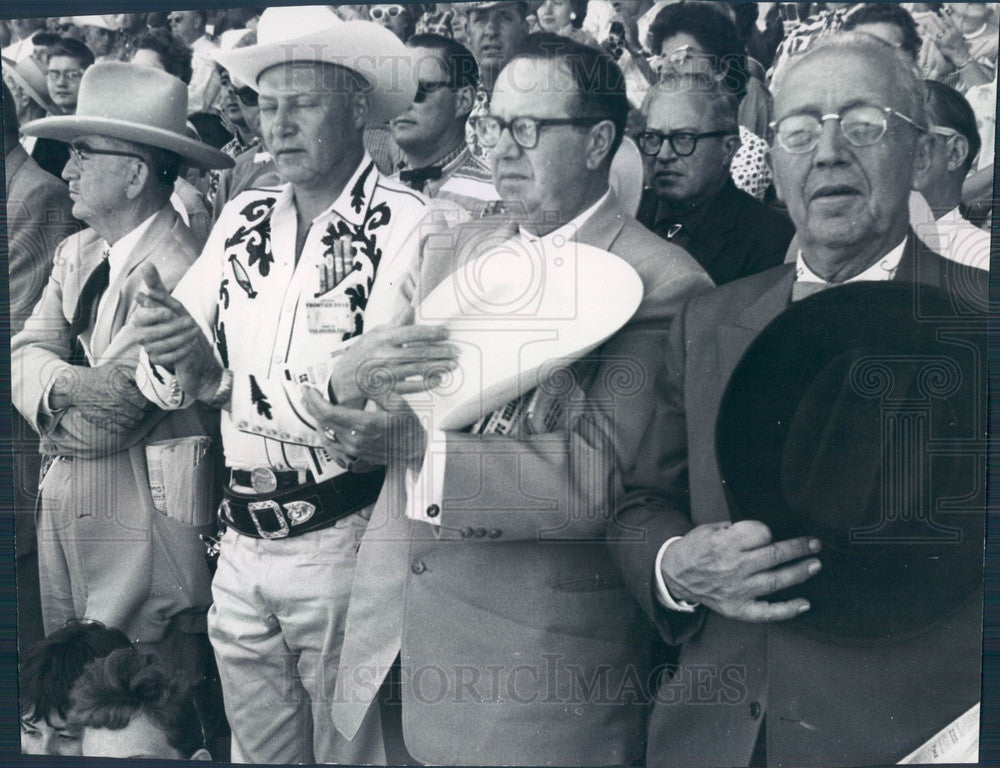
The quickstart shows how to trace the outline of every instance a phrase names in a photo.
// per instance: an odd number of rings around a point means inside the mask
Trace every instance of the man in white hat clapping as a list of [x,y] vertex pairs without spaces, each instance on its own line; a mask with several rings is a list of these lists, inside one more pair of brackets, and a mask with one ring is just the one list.
[[207,530],[177,519],[181,510],[157,511],[151,494],[145,450],[148,443],[168,438],[206,434],[211,422],[196,412],[165,416],[142,397],[133,381],[137,355],[135,334],[127,325],[143,264],[154,264],[167,283],[174,284],[196,258],[195,240],[168,201],[181,162],[212,168],[232,162],[220,153],[184,135],[186,90],[182,82],[158,70],[117,63],[96,64],[83,75],[76,114],[45,118],[22,126],[25,134],[69,142],[73,151],[62,176],[69,184],[73,214],[89,227],[67,238],[56,249],[51,277],[24,328],[12,341],[12,388],[14,405],[41,437],[41,452],[52,460],[41,486],[39,545],[43,620],[48,633],[72,619],[92,619],[123,630],[130,639],[167,656],[168,663],[197,672],[198,647],[205,649],[205,612],[210,601],[209,576],[198,535]]
[[225,526],[208,627],[218,663],[233,737],[233,760],[260,763],[361,763],[384,760],[377,712],[365,720],[352,743],[336,734],[330,712],[357,546],[384,474],[350,462],[334,429],[321,433],[302,402],[302,383],[319,387],[327,398],[359,406],[368,392],[360,372],[373,359],[389,376],[421,375],[451,356],[439,329],[381,330],[391,316],[394,290],[413,262],[431,210],[427,198],[381,176],[362,144],[366,123],[382,124],[411,105],[415,90],[407,48],[389,31],[366,21],[342,22],[326,7],[270,8],[260,17],[257,45],[216,54],[231,76],[258,89],[262,136],[285,185],[242,192],[225,207],[198,261],[170,296],[150,270],[147,306],[137,322],[148,361],[139,372],[142,391],[164,408],[182,408],[198,400],[220,409],[229,483],[219,517]]

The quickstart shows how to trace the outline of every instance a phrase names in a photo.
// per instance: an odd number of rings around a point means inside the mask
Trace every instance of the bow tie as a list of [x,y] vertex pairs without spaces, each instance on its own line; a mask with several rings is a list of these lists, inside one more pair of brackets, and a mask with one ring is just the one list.
[[442,166],[429,166],[422,168],[401,170],[399,174],[400,181],[416,191],[423,192],[427,182],[431,180],[437,180],[441,178],[442,174]]

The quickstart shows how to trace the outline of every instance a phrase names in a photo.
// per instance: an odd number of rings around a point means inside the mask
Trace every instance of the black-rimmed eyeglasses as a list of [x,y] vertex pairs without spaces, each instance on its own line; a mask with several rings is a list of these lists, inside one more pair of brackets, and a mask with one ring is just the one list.
[[635,138],[640,152],[646,155],[653,156],[658,155],[666,141],[674,153],[678,156],[684,157],[692,155],[696,151],[699,139],[736,135],[737,131],[723,130],[697,133],[686,131],[680,131],[667,134],[657,130],[649,129],[636,134]]
[[149,162],[146,158],[136,153],[124,151],[93,148],[88,145],[81,142],[75,142],[70,145],[70,150],[71,154],[76,161],[81,163],[91,158],[89,156],[101,156],[99,155],[131,157],[145,162]]
[[504,130],[509,129],[516,144],[524,149],[532,149],[537,146],[541,128],[549,126],[590,126],[600,122],[601,118],[546,118],[516,117],[508,121],[492,115],[485,115],[477,119],[474,127],[479,144],[486,148],[492,148],[498,144]]
[[881,141],[887,131],[889,116],[894,116],[908,124],[921,133],[926,132],[924,128],[905,115],[891,108],[870,104],[863,104],[848,108],[840,114],[830,113],[819,116],[807,113],[793,114],[771,123],[778,146],[790,154],[802,154],[810,152],[817,146],[823,130],[823,124],[830,120],[836,121],[846,141],[856,147],[872,146]]

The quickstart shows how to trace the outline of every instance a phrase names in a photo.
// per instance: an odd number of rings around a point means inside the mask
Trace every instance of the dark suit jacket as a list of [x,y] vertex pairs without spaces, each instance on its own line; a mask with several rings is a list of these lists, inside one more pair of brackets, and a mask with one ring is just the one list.
[[[786,216],[765,205],[736,187],[731,178],[727,177],[726,182],[716,195],[693,210],[677,215],[672,214],[661,204],[652,190],[645,190],[637,219],[655,233],[687,250],[709,274],[717,286],[754,274],[782,263],[789,244],[795,231],[792,222]],[[677,224],[681,226],[671,238],[669,234]]]
[[[711,286],[706,275],[686,253],[655,238],[622,210],[612,196],[579,230],[576,240],[610,251],[629,262],[641,276],[646,294],[634,319],[591,356],[597,375],[584,361],[572,367],[578,384],[560,395],[566,403],[566,423],[550,432],[519,437],[448,432],[440,528],[405,518],[404,467],[391,467],[359,551],[334,704],[334,722],[349,737],[356,731],[387,666],[401,653],[404,737],[407,748],[416,759],[432,764],[583,765],[628,765],[641,761],[646,709],[642,701],[650,664],[650,629],[611,563],[603,540],[620,467],[634,462],[635,440],[649,393],[646,365],[664,338],[667,325],[687,296]],[[464,224],[441,248],[426,248],[415,281],[414,305],[455,272],[467,237],[477,244],[476,253],[509,240],[515,228],[505,219]]]
[[[981,595],[975,596],[940,628],[898,646],[859,648],[819,642],[796,630],[794,622],[754,624],[729,620],[702,607],[693,614],[668,611],[654,597],[654,561],[662,543],[701,524],[730,519],[716,458],[715,421],[724,388],[743,352],[768,323],[789,305],[795,265],[786,264],[695,297],[674,323],[656,380],[657,404],[635,466],[625,479],[626,493],[617,506],[612,553],[630,587],[667,642],[681,643],[678,673],[670,680],[664,679],[649,722],[648,766],[747,766],[762,723],[766,721],[767,764],[784,766],[886,764],[898,761],[978,701],[980,684]],[[952,293],[957,317],[972,306],[982,312],[986,305],[986,273],[950,262],[927,250],[911,233],[895,279],[914,282],[916,298],[921,283],[943,286]]]

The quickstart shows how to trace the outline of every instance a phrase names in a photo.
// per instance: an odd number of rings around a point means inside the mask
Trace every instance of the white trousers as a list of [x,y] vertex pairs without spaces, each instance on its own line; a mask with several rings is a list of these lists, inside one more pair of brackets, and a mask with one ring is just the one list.
[[305,763],[385,764],[379,715],[375,707],[354,739],[348,742],[336,731],[330,713],[358,544],[367,520],[353,514],[328,528],[288,539],[260,540],[226,530],[212,589],[214,601],[208,616],[209,635],[217,660],[232,737],[232,762],[288,764]]

